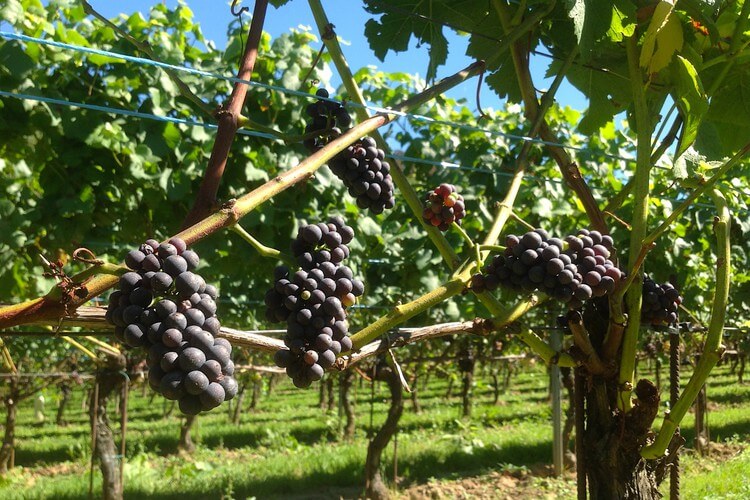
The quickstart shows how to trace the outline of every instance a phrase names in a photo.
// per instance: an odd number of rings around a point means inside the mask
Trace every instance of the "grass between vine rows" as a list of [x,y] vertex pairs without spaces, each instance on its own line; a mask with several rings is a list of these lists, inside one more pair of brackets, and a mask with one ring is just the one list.
[[[166,404],[159,396],[150,401],[150,391],[133,388],[130,399],[125,476],[125,497],[173,499],[271,497],[355,497],[360,495],[370,416],[370,383],[355,384],[357,434],[351,444],[338,439],[341,422],[337,413],[318,409],[318,389],[297,390],[284,377],[268,397],[264,392],[256,410],[243,412],[240,425],[231,424],[226,406],[200,417],[192,433],[198,450],[190,457],[175,455],[181,420],[175,410],[170,417],[162,418]],[[461,418],[460,379],[455,380],[452,398],[446,398],[448,379],[435,373],[419,395],[422,412],[416,415],[407,394],[398,440],[399,488],[403,491],[428,483],[439,490],[475,476],[501,473],[523,479],[525,491],[564,499],[575,496],[574,476],[552,479],[541,473],[551,461],[551,413],[547,397],[548,378],[543,366],[523,366],[495,406],[488,369],[478,370],[475,378],[473,418]],[[87,415],[82,411],[83,388],[76,388],[66,416],[69,425],[60,428],[53,423],[58,393],[47,390],[47,423],[35,425],[32,400],[25,401],[20,408],[17,433],[16,467],[0,484],[0,498],[88,498],[88,460],[91,446]],[[709,386],[709,422],[712,440],[726,443],[706,459],[688,453],[683,460],[682,498],[750,498],[750,451],[742,451],[750,435],[750,385],[739,385],[727,366],[721,366]],[[376,386],[373,419],[375,427],[383,421],[386,410],[386,389]],[[476,494],[513,495],[507,484],[488,475],[488,488]],[[392,478],[393,448],[391,443],[384,457],[384,477]],[[691,413],[684,422],[683,434],[692,445],[694,421]],[[114,402],[109,404],[110,416],[119,441],[119,429]],[[101,491],[98,465],[95,471],[95,495]],[[249,406],[249,393],[243,405]]]

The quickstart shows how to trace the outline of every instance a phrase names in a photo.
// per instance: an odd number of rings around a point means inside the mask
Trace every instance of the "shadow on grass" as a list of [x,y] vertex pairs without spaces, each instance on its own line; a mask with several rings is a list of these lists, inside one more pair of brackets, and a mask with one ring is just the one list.
[[[528,445],[511,445],[498,449],[489,447],[475,450],[471,455],[458,450],[448,453],[436,451],[423,453],[415,457],[399,457],[399,469],[408,475],[410,480],[409,484],[426,482],[432,478],[454,478],[481,474],[502,464],[512,463],[517,466],[528,466],[549,461],[551,454],[551,442]],[[290,478],[288,471],[262,478],[253,478],[251,474],[244,477],[235,477],[231,486],[235,498],[255,497],[262,498],[355,498],[360,496],[363,482],[362,464],[355,456],[350,459],[337,464],[337,469],[322,471],[314,468],[300,477]],[[220,497],[221,491],[197,491],[174,493],[156,493],[139,489],[125,491],[125,498],[139,499],[145,497],[162,500],[185,500]],[[335,489],[324,486],[336,484]]]
[[[750,435],[750,417],[741,421],[721,425],[711,424],[709,415],[709,428],[710,436],[712,441],[722,441],[726,439],[731,438],[736,435],[743,440],[747,440]],[[687,445],[691,447],[695,437],[694,427],[686,428],[680,430],[682,435],[686,440]]]

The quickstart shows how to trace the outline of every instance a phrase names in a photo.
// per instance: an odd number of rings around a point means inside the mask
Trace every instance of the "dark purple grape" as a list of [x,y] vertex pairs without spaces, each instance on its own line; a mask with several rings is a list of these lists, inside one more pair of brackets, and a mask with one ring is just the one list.
[[188,270],[188,266],[187,262],[183,256],[177,255],[171,255],[164,260],[162,267],[164,272],[168,274],[172,277],[176,277],[182,273],[186,272]]
[[142,278],[138,273],[134,272],[126,272],[120,277],[119,284],[119,290],[123,293],[128,294],[138,287],[142,285]]
[[188,271],[191,271],[198,267],[199,262],[199,258],[197,254],[193,251],[189,249],[184,251],[181,255],[185,260],[188,266]]
[[198,395],[204,411],[208,411],[219,406],[224,402],[226,394],[223,386],[219,383],[211,382],[205,390],[205,391]]
[[145,331],[142,325],[138,324],[131,324],[124,328],[123,334],[124,340],[127,345],[131,347],[139,347],[144,345],[145,335]]
[[183,378],[183,373],[179,371],[174,371],[165,374],[161,379],[158,390],[166,399],[173,400],[177,400],[184,396],[184,390],[182,386]]
[[225,400],[229,400],[233,399],[236,395],[238,391],[238,385],[235,379],[231,376],[227,376],[219,381],[220,385],[224,388],[225,392]]
[[165,353],[160,361],[160,368],[166,373],[179,369],[178,358],[177,352],[173,351],[169,351]]
[[131,250],[125,257],[126,266],[135,271],[140,270],[142,263],[146,256],[144,253],[139,250]]
[[199,370],[206,361],[206,356],[203,351],[194,347],[188,347],[180,353],[179,358],[180,367],[181,367],[183,371],[188,372],[196,370]]
[[178,404],[180,410],[183,414],[188,415],[196,415],[201,412],[203,408],[200,399],[196,396],[189,395],[185,395],[179,399]]
[[209,385],[209,381],[206,375],[202,371],[196,370],[188,372],[183,381],[182,385],[187,393],[193,395],[199,395],[207,389]]

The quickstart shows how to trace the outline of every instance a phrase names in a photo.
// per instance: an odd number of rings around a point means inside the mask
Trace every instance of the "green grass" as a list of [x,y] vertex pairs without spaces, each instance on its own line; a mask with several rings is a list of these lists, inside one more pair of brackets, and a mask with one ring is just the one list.
[[[181,419],[175,413],[163,419],[166,403],[161,399],[142,395],[140,389],[131,391],[125,473],[127,498],[235,498],[326,497],[356,497],[361,491],[371,406],[370,384],[356,386],[357,437],[350,443],[339,441],[340,421],[336,412],[327,413],[318,408],[318,390],[296,390],[286,379],[276,387],[270,397],[262,397],[258,410],[243,413],[240,425],[230,423],[226,406],[198,419],[193,435],[199,449],[192,457],[175,456]],[[531,367],[514,377],[510,391],[501,397],[500,405],[493,405],[489,377],[476,376],[473,418],[462,420],[459,393],[446,399],[447,379],[434,378],[418,395],[424,412],[416,414],[407,398],[398,436],[398,467],[403,487],[435,481],[445,481],[484,474],[494,470],[529,467],[551,461],[551,415],[546,395],[547,377],[541,367]],[[39,426],[33,424],[32,402],[26,400],[20,409],[15,469],[0,482],[0,499],[56,498],[61,499],[88,497],[88,461],[91,447],[87,415],[81,410],[82,390],[77,390],[66,415],[70,425],[60,428],[49,422]],[[736,443],[750,437],[750,386],[738,386],[723,366],[709,385],[709,400],[721,405],[709,413],[712,439],[733,439]],[[747,497],[748,487],[739,480],[750,465],[750,456],[745,454],[724,464],[715,463],[711,471],[700,468],[703,462],[687,457],[683,492]],[[376,386],[372,412],[375,427],[382,423],[387,408],[386,389]],[[693,415],[687,415],[683,431],[690,445],[692,439]],[[384,458],[384,470],[391,474],[394,449],[389,446]],[[54,414],[55,393],[47,392],[49,418]],[[100,492],[99,471],[95,472],[95,492]],[[116,433],[119,428],[113,408],[111,416]]]
[[681,482],[681,491],[685,500],[700,499],[745,499],[750,498],[750,450],[746,450],[735,456],[719,462],[710,458],[698,458],[694,456],[685,457],[685,477]]

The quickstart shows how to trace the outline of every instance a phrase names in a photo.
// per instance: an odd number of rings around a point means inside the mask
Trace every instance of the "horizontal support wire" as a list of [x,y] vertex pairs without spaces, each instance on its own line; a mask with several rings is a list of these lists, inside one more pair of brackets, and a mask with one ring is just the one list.
[[[217,129],[216,125],[199,121],[162,116],[119,108],[70,101],[42,96],[9,92],[0,90],[0,97],[6,97],[18,99],[42,102],[50,104],[81,108],[107,113],[178,124],[201,127],[213,130]],[[434,166],[446,169],[453,169],[509,177],[513,177],[513,173],[465,166],[450,162],[430,160],[407,156],[391,154],[387,157],[401,161]],[[280,140],[272,135],[252,130],[238,129],[237,134],[273,140]],[[523,178],[536,182],[549,182],[559,184],[564,184],[564,179],[548,178],[541,178],[526,174]],[[682,200],[672,198],[657,197],[661,200],[679,204]],[[591,186],[591,190],[607,194],[609,193],[608,189]],[[704,208],[713,208],[713,206],[705,203],[694,203],[693,206]],[[737,213],[750,212],[750,210],[737,209]]]
[[[601,155],[608,158],[632,163],[636,162],[634,158],[611,154],[601,151],[597,152],[585,147],[547,141],[538,138],[517,134],[513,134],[445,120],[439,120],[422,115],[394,110],[372,105],[363,105],[353,102],[343,103],[334,99],[322,97],[305,92],[243,79],[179,65],[175,65],[154,60],[115,52],[87,47],[4,31],[0,31],[0,37],[8,39],[46,45],[78,52],[120,59],[138,64],[151,66],[222,80],[233,83],[243,83],[248,85],[309,99],[322,100],[339,104],[365,108],[373,111],[393,114],[403,117],[434,124],[497,136],[516,141],[526,141],[542,145],[567,149],[585,155]],[[237,133],[272,139],[278,139],[268,134],[242,129]],[[472,167],[454,166],[450,164],[449,168],[482,172],[483,170]],[[180,121],[164,118],[163,121],[168,121],[203,126],[186,120]],[[487,174],[512,176],[512,174],[486,170]],[[121,113],[137,116],[136,112],[128,111]],[[429,164],[429,160],[419,160],[420,163]],[[564,183],[560,180],[545,179],[553,182]],[[416,158],[407,161],[417,162]],[[214,126],[209,126],[205,128],[217,128]],[[401,159],[394,155],[393,159]]]
[[[393,114],[410,119],[481,133],[516,141],[526,141],[542,145],[567,149],[585,155],[600,155],[611,159],[634,163],[634,158],[617,155],[600,151],[593,151],[586,147],[569,145],[518,134],[513,134],[445,120],[439,120],[422,115],[394,110],[372,105],[363,105],[353,102],[343,103],[334,99],[322,97],[305,92],[243,79],[179,65],[175,65],[154,60],[110,51],[71,44],[0,30],[0,37],[7,39],[45,45],[83,53],[104,56],[144,65],[188,73],[203,77],[218,79],[233,83],[242,83],[252,86],[309,99],[322,100],[355,107],[361,107],[373,111]],[[213,129],[217,127],[181,119],[161,117],[162,121],[202,126]],[[489,173],[495,175],[511,175],[513,174],[460,166],[451,165],[446,167]],[[254,131],[239,129],[238,134],[275,139],[272,135]],[[122,114],[139,117],[146,117],[133,111],[123,111]],[[419,163],[432,164],[429,160],[420,160]],[[545,179],[554,182],[563,183],[563,180]],[[417,162],[416,158],[407,161]],[[400,159],[397,155],[393,159]]]
[[[345,104],[334,99],[321,97],[309,93],[249,80],[240,79],[235,77],[188,67],[166,63],[145,58],[71,44],[4,31],[0,31],[0,36],[7,39],[40,44],[70,50],[76,52],[96,55],[119,59],[143,65],[152,66],[191,74],[203,77],[218,79],[233,83],[242,83],[252,86],[308,99],[322,100],[341,104]],[[586,155],[599,155],[612,159],[628,162],[635,162],[635,158],[616,155],[599,151],[593,151],[585,147],[553,142],[518,134],[513,134],[455,122],[435,119],[427,116],[411,113],[398,111],[369,104],[365,105],[347,101],[346,105],[354,107],[361,107],[379,113],[387,113],[419,121],[456,128],[472,132],[478,132],[501,137],[517,141],[526,141],[542,145],[564,148]]]

